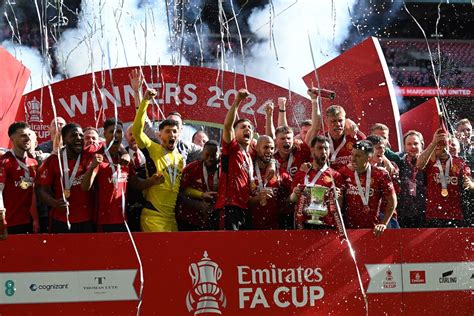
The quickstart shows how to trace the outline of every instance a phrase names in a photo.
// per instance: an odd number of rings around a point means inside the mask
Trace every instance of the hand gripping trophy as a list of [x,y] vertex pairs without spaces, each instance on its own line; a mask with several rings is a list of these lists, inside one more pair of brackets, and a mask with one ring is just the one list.
[[[207,251],[205,251],[203,257],[198,263],[192,263],[189,267],[189,273],[192,279],[192,285],[193,289],[188,292],[186,299],[187,308],[190,313],[194,311],[194,315],[221,314],[220,307],[225,308],[227,304],[226,298],[222,290],[218,285],[217,282],[222,276],[222,272],[217,263],[213,262],[208,256]],[[197,303],[194,297],[198,298]]]
[[313,185],[315,186],[310,186],[305,188],[303,194],[308,196],[309,205],[305,206],[304,212],[312,218],[305,221],[309,224],[318,225],[322,225],[324,224],[320,219],[320,217],[325,217],[328,213],[328,209],[325,203],[324,198],[329,188],[323,186],[317,185]]

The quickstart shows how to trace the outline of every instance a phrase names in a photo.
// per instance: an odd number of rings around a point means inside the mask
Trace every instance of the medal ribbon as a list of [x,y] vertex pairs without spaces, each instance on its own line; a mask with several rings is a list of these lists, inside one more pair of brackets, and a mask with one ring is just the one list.
[[331,154],[330,161],[331,162],[335,161],[336,158],[338,153],[346,143],[346,137],[344,136],[342,141],[341,144],[336,148],[338,149],[334,149],[334,144],[331,136],[329,136],[328,139],[329,139],[330,151]]
[[418,168],[412,162],[412,160],[406,153],[405,158],[405,159],[410,168],[411,172],[411,177],[412,181],[416,181],[416,177],[418,172]]
[[257,164],[255,170],[258,182],[258,186],[260,190],[261,190],[266,187],[267,183],[268,183],[267,180],[263,181],[262,180],[261,171],[260,173],[260,169]]
[[65,189],[70,190],[75,179],[78,169],[81,158],[81,154],[80,153],[76,159],[75,165],[71,175],[69,177],[69,169],[67,156],[65,148],[62,152],[62,156],[64,168],[64,183]]
[[111,156],[108,150],[105,150],[105,154],[109,162],[110,167],[112,170],[112,181],[116,190],[118,187],[119,180],[121,176],[121,168],[120,164],[117,164],[117,168],[115,168],[115,166]]
[[243,155],[244,155],[246,163],[247,163],[247,169],[246,167],[249,177],[249,181],[251,184],[254,180],[253,167],[253,163],[249,153],[239,144],[241,150]]
[[288,162],[287,165],[287,172],[290,176],[291,174],[291,168],[294,161],[294,156],[292,151],[289,156]]
[[11,152],[13,156],[16,160],[19,165],[24,171],[24,175],[25,181],[29,181],[30,179],[30,173],[28,165],[24,163],[20,160],[18,158],[15,154],[12,148],[10,151]]
[[441,182],[442,189],[447,189],[447,179],[449,176],[449,170],[450,172],[452,158],[450,154],[449,156],[449,158],[446,162],[445,169],[444,173],[443,170],[442,165],[440,159],[439,161],[439,157],[436,162],[436,166],[438,167],[440,176],[440,184]]
[[209,175],[207,169],[207,168],[204,163],[202,163],[203,173],[205,184],[208,192],[211,191],[215,191],[215,190],[218,186],[218,180],[219,176],[218,171],[218,167],[216,170],[213,176],[213,185],[212,190],[209,186],[208,179]]
[[164,157],[167,163],[167,167],[170,178],[170,182],[171,186],[172,189],[176,181],[177,173],[177,157],[172,154],[175,152],[173,151],[171,152],[170,152],[173,156],[174,160],[173,158],[174,163],[173,166],[173,170],[171,167],[171,162],[169,156],[168,158],[168,153],[164,155]]
[[366,179],[365,188],[365,195],[362,189],[361,183],[357,171],[354,171],[354,175],[359,195],[361,198],[364,206],[368,206],[370,195],[371,175],[371,166],[372,165],[368,164]]
[[304,182],[305,186],[310,186],[310,187],[314,186],[318,179],[319,179],[323,172],[327,170],[328,168],[327,164],[323,164],[325,165],[320,169],[312,180],[313,181],[309,182],[309,172],[305,175]]

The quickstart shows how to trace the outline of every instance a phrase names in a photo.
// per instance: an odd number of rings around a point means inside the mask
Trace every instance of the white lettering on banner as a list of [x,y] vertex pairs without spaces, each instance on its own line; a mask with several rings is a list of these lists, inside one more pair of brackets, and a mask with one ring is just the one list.
[[[306,306],[315,306],[316,302],[324,297],[324,289],[319,286],[293,286],[289,288],[284,286],[276,288],[273,294],[273,303],[280,308],[286,308],[291,305],[298,308]],[[258,287],[256,288],[239,288],[239,308],[242,309],[248,308],[253,309],[257,307],[270,308],[267,298],[265,294],[264,288]],[[291,293],[291,300],[286,300],[281,298],[280,293]]]
[[[240,285],[261,285],[253,288],[249,287],[239,288],[239,308],[242,309],[248,308],[252,309],[257,307],[270,308],[272,303],[278,307],[282,308],[286,308],[290,306],[299,307],[308,306],[315,306],[315,301],[324,298],[324,290],[321,286],[307,285],[304,283],[314,283],[323,281],[323,275],[320,268],[306,268],[302,267],[292,268],[279,268],[272,264],[271,268],[259,269],[254,269],[247,266],[237,266],[238,281]],[[281,284],[282,286],[277,287],[273,292],[264,286],[272,284]],[[287,286],[292,284],[294,286]],[[290,296],[284,294],[291,294]]]
[[[369,285],[367,289],[367,293],[391,293],[414,292],[447,291],[458,291],[471,290],[474,285],[473,272],[473,262],[439,262],[437,263],[415,263],[393,264],[367,264],[366,267],[370,277]],[[413,274],[424,275],[420,281],[412,278]]]
[[[227,110],[231,107],[234,97],[237,95],[238,91],[234,89],[230,89],[224,92],[218,87],[216,86],[212,86],[208,88],[209,92],[213,92],[214,93],[207,102],[207,106],[210,107],[221,108],[222,103]],[[254,94],[250,94],[249,96],[240,107],[240,112],[251,115],[256,114],[252,107],[256,104],[257,98]],[[260,109],[256,112],[263,115],[265,115],[265,111]],[[264,105],[260,106],[264,108]],[[231,100],[231,95],[233,97]]]
[[0,304],[37,303],[66,302],[109,301],[137,300],[138,298],[133,284],[137,273],[137,269],[121,270],[115,270],[61,271],[55,272],[8,272],[0,273],[0,285],[4,287],[0,293]]

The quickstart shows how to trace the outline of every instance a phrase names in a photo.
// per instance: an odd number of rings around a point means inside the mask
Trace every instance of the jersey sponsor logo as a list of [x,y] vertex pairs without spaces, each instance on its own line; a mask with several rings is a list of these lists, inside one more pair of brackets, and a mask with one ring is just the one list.
[[[353,185],[354,184],[349,183],[349,185],[346,191],[346,194],[351,195],[359,195],[359,192],[357,186]],[[374,193],[374,189],[372,188],[370,188],[369,196],[372,197]],[[363,187],[362,190],[365,195],[365,187]]]
[[[447,182],[447,184],[449,184],[457,186],[459,182],[458,181],[458,177],[456,176],[448,176],[447,178],[446,176]],[[440,178],[440,174],[438,173],[433,175],[433,178],[436,183],[441,183]]]

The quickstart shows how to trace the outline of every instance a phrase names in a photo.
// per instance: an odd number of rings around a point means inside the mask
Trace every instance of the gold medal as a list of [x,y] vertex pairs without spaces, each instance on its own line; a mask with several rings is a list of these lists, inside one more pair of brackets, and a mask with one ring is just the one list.
[[447,188],[443,188],[441,191],[441,195],[444,197],[447,197],[448,195],[448,189]]
[[364,213],[369,213],[370,211],[370,207],[368,205],[364,205],[363,210]]
[[29,188],[29,186],[28,182],[27,182],[23,180],[22,180],[19,185],[21,189],[25,190]]
[[64,193],[65,198],[69,198],[71,194],[71,193],[70,189],[66,189],[65,188]]

